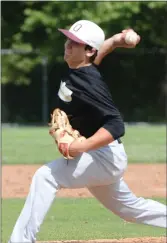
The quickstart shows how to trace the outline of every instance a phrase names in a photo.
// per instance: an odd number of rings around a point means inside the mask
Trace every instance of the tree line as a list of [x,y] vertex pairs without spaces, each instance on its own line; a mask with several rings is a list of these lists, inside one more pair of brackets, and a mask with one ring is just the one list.
[[[1,52],[2,74],[1,78],[2,88],[2,120],[9,122],[41,122],[41,117],[42,87],[41,89],[42,71],[42,59],[45,55],[48,59],[48,117],[55,103],[55,96],[62,76],[67,68],[63,61],[64,36],[57,31],[58,28],[68,28],[76,21],[80,19],[88,19],[93,21],[100,25],[104,30],[107,38],[121,31],[126,28],[132,28],[141,35],[141,43],[134,49],[117,49],[103,60],[100,68],[110,89],[114,100],[126,121],[164,121],[165,117],[165,102],[167,75],[167,6],[166,2],[87,2],[73,1],[69,2],[47,1],[38,2],[28,1],[4,1],[1,3],[2,9],[2,31]],[[15,51],[11,55],[9,50]]]

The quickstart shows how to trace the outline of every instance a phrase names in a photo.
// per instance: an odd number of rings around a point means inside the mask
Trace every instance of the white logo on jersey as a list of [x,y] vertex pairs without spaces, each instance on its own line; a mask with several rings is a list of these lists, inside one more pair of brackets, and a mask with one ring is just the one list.
[[71,96],[73,92],[68,88],[66,87],[66,83],[61,81],[60,87],[58,93],[58,95],[60,99],[66,102],[71,102],[72,101],[72,97]]

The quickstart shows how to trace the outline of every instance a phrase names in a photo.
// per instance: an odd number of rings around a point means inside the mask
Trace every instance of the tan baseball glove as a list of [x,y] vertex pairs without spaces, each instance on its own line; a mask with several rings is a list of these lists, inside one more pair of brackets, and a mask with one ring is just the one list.
[[69,149],[70,145],[73,141],[77,139],[78,142],[81,142],[86,139],[86,138],[80,135],[79,131],[73,129],[65,112],[57,108],[58,109],[55,109],[51,115],[51,122],[49,123],[50,129],[49,128],[49,133],[54,139],[56,143],[61,154],[67,159],[73,159],[73,157],[69,155]]

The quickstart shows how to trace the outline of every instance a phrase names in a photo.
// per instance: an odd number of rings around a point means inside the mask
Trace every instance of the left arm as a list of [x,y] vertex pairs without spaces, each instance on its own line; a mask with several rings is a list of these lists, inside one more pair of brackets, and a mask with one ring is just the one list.
[[140,36],[138,34],[138,39],[136,43],[134,44],[126,44],[125,41],[125,36],[128,30],[123,30],[122,33],[119,33],[114,35],[110,38],[106,40],[105,40],[103,44],[98,52],[97,57],[95,59],[94,64],[99,65],[105,56],[109,54],[116,48],[133,48],[138,44],[140,40]]
[[99,148],[109,144],[110,143],[119,138],[125,134],[125,127],[122,119],[121,116],[119,117],[114,117],[116,118],[112,120],[110,119],[106,119],[103,126],[96,131],[92,136],[81,142],[79,142],[76,140],[73,142],[72,143],[69,148],[69,154],[73,157],[75,157],[81,153],[91,151],[89,150],[94,150],[99,149]]
[[79,142],[76,140],[70,145],[69,152],[70,155],[75,157],[81,153],[86,152],[92,150],[99,149],[97,148],[102,147],[114,141],[114,139],[110,132],[106,130],[106,129],[102,127],[92,136],[85,140],[81,142]]

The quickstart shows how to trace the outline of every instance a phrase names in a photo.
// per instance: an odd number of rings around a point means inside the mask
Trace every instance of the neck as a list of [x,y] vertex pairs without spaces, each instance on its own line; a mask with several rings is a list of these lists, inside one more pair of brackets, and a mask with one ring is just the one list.
[[93,64],[89,62],[85,63],[84,61],[80,63],[74,63],[76,62],[70,63],[68,63],[69,68],[76,69],[81,68],[79,67],[89,66]]

